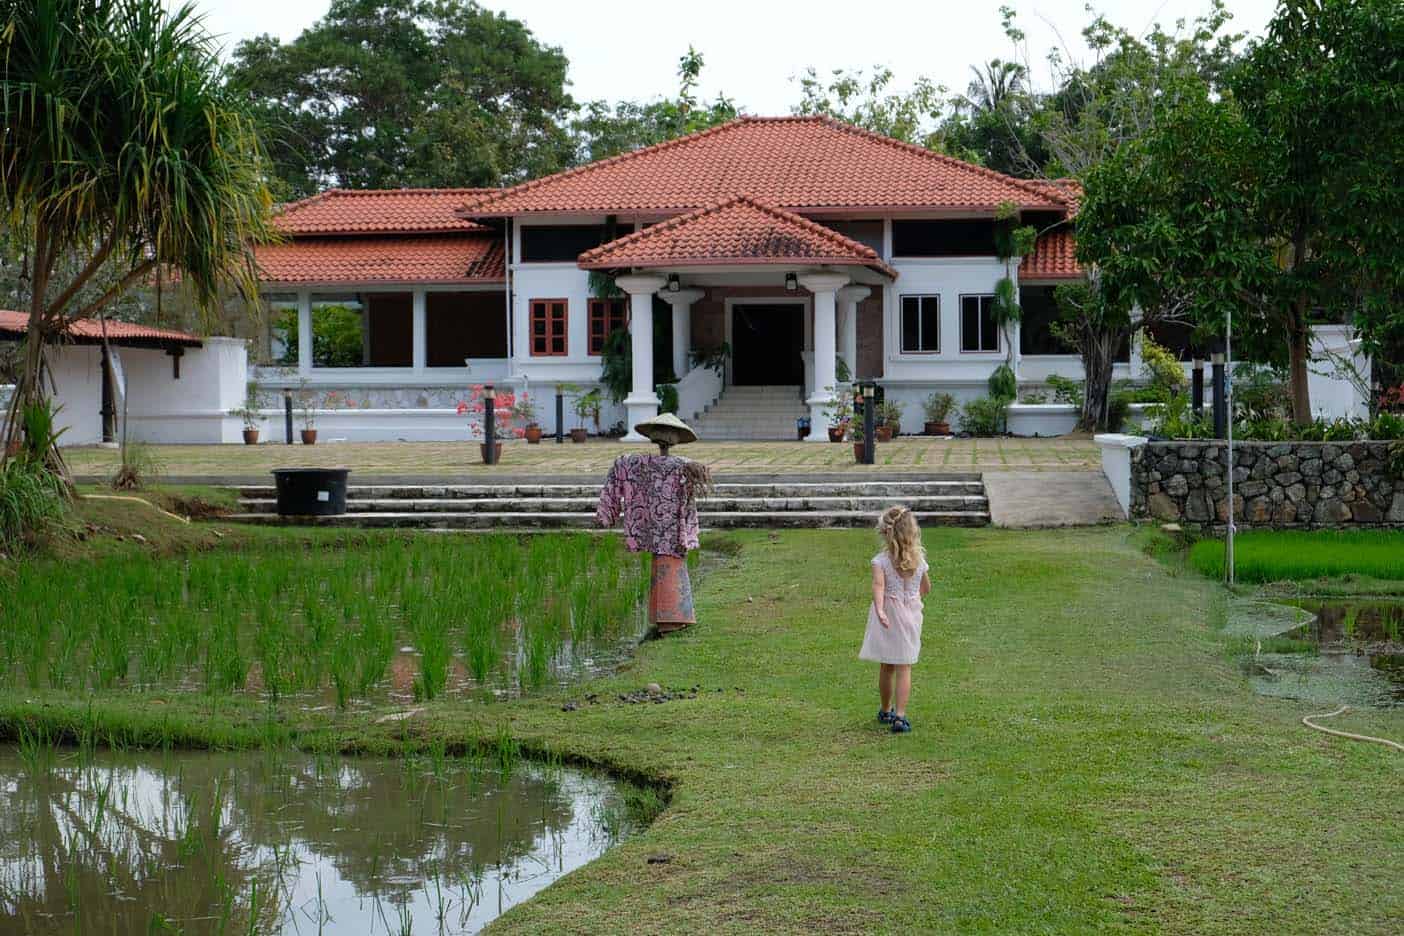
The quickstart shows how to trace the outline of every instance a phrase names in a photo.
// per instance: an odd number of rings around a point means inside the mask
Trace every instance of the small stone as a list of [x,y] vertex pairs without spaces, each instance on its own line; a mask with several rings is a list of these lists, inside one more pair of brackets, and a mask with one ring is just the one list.
[[1212,509],[1209,497],[1202,492],[1195,492],[1185,500],[1184,517],[1191,521],[1200,523],[1210,521],[1212,514]]
[[1387,521],[1394,523],[1404,523],[1404,492],[1399,492],[1394,494],[1390,509],[1387,515]]
[[562,712],[572,712],[578,710],[578,704],[573,701],[562,704]]
[[673,855],[665,853],[659,853],[647,857],[646,862],[651,865],[672,863]]
[[1314,522],[1335,524],[1349,521],[1352,516],[1351,509],[1341,501],[1333,498],[1324,499],[1317,504],[1313,517]]
[[1353,504],[1351,509],[1353,520],[1360,523],[1379,523],[1382,519],[1383,513],[1377,506],[1367,500],[1363,500]]
[[657,695],[661,694],[663,690],[659,684],[655,682],[650,682],[645,688],[650,695]]
[[1183,474],[1177,474],[1168,479],[1163,486],[1164,491],[1172,496],[1181,497],[1188,493],[1189,488],[1189,484],[1186,478]]
[[146,538],[142,535],[138,533],[134,533],[129,536],[132,541],[142,544],[146,544],[148,542]]
[[1292,503],[1300,503],[1306,496],[1306,489],[1304,485],[1300,483],[1293,483],[1285,489],[1286,496]]
[[1155,493],[1148,498],[1147,508],[1151,516],[1157,519],[1172,521],[1180,519],[1181,512],[1175,500],[1162,493]]
[[1299,470],[1304,477],[1319,477],[1323,469],[1323,462],[1318,458],[1314,459],[1306,459],[1300,462],[1299,466]]
[[1259,497],[1247,502],[1245,516],[1248,521],[1254,523],[1265,523],[1269,521],[1272,515],[1272,502],[1267,498]]
[[1182,527],[1177,523],[1165,523],[1161,525],[1160,529],[1167,534],[1178,534],[1182,532]]
[[1343,453],[1336,460],[1334,464],[1336,468],[1342,471],[1349,471],[1355,467],[1355,461],[1349,453]]
[[1298,510],[1297,505],[1289,501],[1277,504],[1273,514],[1273,522],[1280,524],[1289,524],[1296,521]]

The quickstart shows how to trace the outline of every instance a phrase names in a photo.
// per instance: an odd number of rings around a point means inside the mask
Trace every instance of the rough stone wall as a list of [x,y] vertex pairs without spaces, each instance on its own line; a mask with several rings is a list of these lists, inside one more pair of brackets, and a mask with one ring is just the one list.
[[[1404,481],[1390,477],[1387,469],[1389,442],[1320,443],[1296,442],[1292,443],[1236,443],[1234,447],[1234,514],[1237,527],[1335,527],[1404,524]],[[1203,526],[1219,526],[1227,522],[1226,444],[1218,441],[1194,442],[1150,442],[1131,451],[1131,517]]]

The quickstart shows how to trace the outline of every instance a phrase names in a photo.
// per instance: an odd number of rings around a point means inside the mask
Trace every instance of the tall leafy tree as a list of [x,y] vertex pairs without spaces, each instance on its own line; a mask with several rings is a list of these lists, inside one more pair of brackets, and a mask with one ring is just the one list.
[[879,66],[867,71],[860,69],[836,69],[823,77],[811,66],[799,79],[801,99],[791,110],[800,115],[818,114],[827,115],[884,135],[941,152],[950,152],[950,145],[942,126],[951,113],[949,90],[923,76],[918,78],[908,90],[899,90],[893,87],[894,76],[890,69]]
[[[43,404],[46,394],[45,352],[72,319],[103,314],[118,298],[164,269],[177,273],[191,296],[204,307],[214,309],[222,292],[234,287],[253,297],[257,287],[251,245],[270,236],[266,163],[247,106],[228,93],[213,45],[189,6],[170,13],[159,0],[12,0],[4,3],[0,87],[6,132],[0,136],[0,186],[6,230],[24,257],[26,303],[31,320],[7,423],[10,439],[19,435],[17,411]],[[56,449],[42,453],[56,469],[63,470]]]
[[1404,331],[1404,117],[1404,9],[1391,0],[1285,0],[1263,39],[1250,45],[1242,64],[1228,78],[1228,95],[1217,95],[1204,83],[1186,83],[1160,103],[1153,127],[1091,172],[1078,224],[1079,257],[1098,268],[1098,279],[1112,304],[1138,303],[1143,308],[1184,302],[1202,327],[1221,332],[1226,314],[1233,313],[1235,336],[1253,343],[1259,354],[1288,364],[1295,421],[1311,420],[1307,367],[1312,324],[1323,319],[1353,321],[1371,351]]
[[327,187],[470,186],[499,185],[560,169],[571,160],[571,143],[565,125],[573,104],[566,90],[567,59],[559,48],[542,45],[522,23],[464,0],[334,0],[326,16],[288,44],[267,35],[240,43],[234,54],[231,82],[260,109],[275,163],[280,197],[304,196]]

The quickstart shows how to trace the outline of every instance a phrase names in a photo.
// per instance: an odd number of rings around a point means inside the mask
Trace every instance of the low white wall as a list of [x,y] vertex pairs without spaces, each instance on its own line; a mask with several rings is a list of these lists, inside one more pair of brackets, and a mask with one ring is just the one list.
[[1148,442],[1145,437],[1122,434],[1098,434],[1093,438],[1100,448],[1102,469],[1119,503],[1123,516],[1129,517],[1131,497],[1131,454],[1133,449]]
[[245,398],[247,373],[247,343],[241,339],[216,337],[205,339],[203,347],[186,350],[180,361],[180,378],[174,376],[174,359],[163,351],[142,349],[114,349],[120,358],[128,396],[126,403],[129,439],[157,443],[212,443],[241,441],[242,421],[229,415],[229,410],[241,406]]

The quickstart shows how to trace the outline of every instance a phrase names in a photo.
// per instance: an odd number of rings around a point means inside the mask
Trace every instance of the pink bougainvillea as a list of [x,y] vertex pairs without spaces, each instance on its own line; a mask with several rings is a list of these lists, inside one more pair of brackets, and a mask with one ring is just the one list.
[[[515,425],[514,418],[517,411],[517,397],[511,390],[497,390],[492,404],[497,439],[518,438],[524,437],[525,428]],[[469,439],[482,440],[485,436],[485,419],[488,403],[484,395],[484,385],[471,385],[468,400],[459,402],[456,407],[457,415],[468,415]]]

